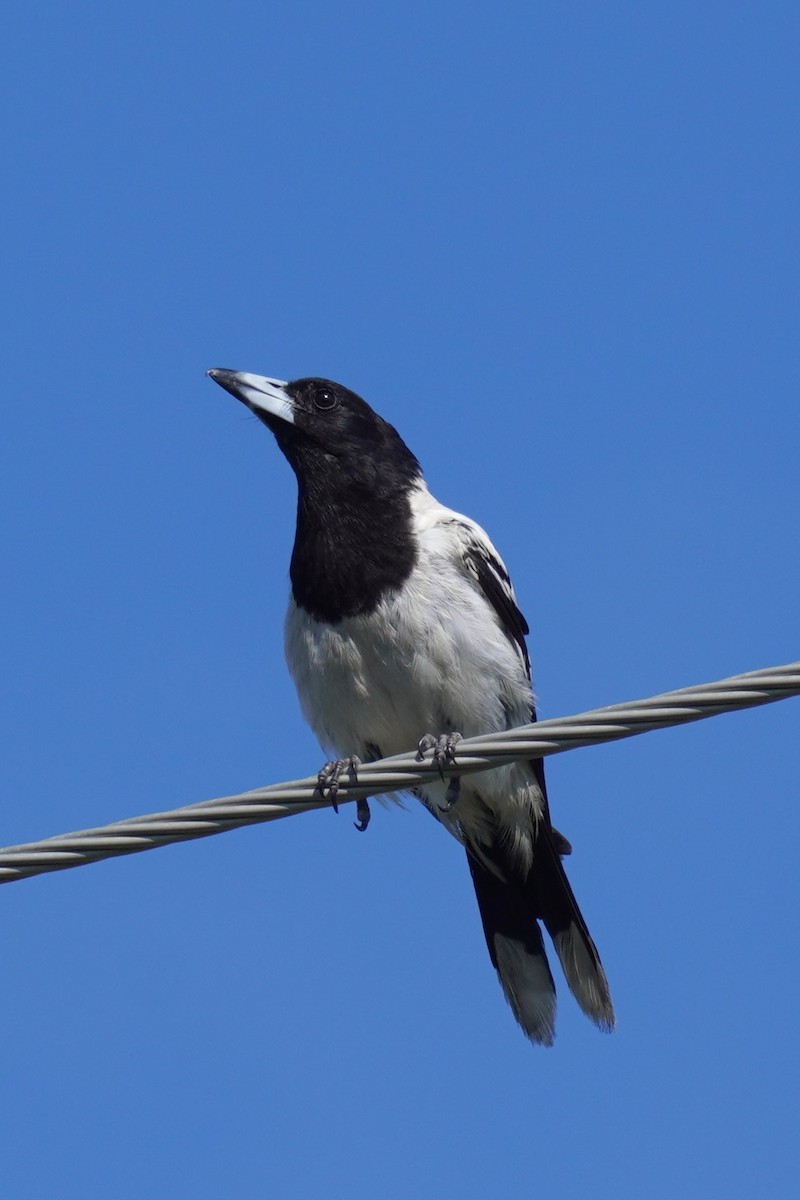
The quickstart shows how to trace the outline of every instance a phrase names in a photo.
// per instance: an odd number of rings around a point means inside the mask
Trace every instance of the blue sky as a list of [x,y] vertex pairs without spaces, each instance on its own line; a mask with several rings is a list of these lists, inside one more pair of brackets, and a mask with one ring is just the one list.
[[[292,3],[141,3],[30,3],[6,18],[3,75],[4,436],[0,442],[0,522],[3,544],[1,841],[11,844],[311,773],[322,757],[300,716],[281,653],[295,482],[265,431],[203,375],[214,364],[279,376],[328,375],[359,391],[402,430],[439,498],[484,523],[508,563],[529,622],[540,714],[552,717],[798,658],[798,8],[786,3]],[[556,1048],[537,1052],[519,1034],[492,975],[460,849],[415,808],[376,812],[367,836],[354,833],[350,811],[314,814],[2,889],[3,1189],[18,1198],[433,1196],[681,1197],[790,1195],[796,1185],[798,930],[797,700],[549,761],[553,813],[576,847],[569,872],[603,956],[618,1008],[619,1032],[600,1036],[562,990]]]

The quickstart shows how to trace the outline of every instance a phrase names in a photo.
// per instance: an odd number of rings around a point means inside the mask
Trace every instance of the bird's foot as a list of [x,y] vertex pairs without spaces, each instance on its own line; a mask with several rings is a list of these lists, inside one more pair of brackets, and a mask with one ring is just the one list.
[[[353,755],[347,758],[332,760],[326,763],[318,773],[318,790],[323,797],[327,797],[330,801],[334,811],[338,813],[337,797],[341,784],[342,775],[346,774],[348,778],[353,784],[357,783],[357,768],[361,765],[359,757]],[[363,812],[359,801],[359,820],[364,823]],[[367,808],[367,822],[369,817]]]
[[430,734],[425,735],[419,740],[416,757],[418,761],[422,761],[429,750],[433,750],[432,764],[438,771],[443,782],[445,777],[445,768],[456,763],[455,747],[463,739],[460,733],[454,732],[437,736]]
[[[445,768],[454,765],[456,761],[455,747],[463,739],[460,733],[454,732],[437,736],[430,734],[424,735],[418,744],[417,755],[417,760],[422,761],[427,751],[433,750],[432,763],[438,770],[443,783],[445,779]],[[447,787],[444,805],[439,806],[441,812],[446,813],[450,811],[457,802],[460,792],[460,776],[452,776]]]

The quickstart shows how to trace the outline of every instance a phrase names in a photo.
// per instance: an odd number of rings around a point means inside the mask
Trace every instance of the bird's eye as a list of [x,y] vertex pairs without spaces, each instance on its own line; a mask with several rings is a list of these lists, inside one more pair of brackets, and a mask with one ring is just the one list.
[[333,409],[337,403],[337,399],[334,393],[330,389],[320,389],[314,390],[313,401],[316,408],[323,411]]

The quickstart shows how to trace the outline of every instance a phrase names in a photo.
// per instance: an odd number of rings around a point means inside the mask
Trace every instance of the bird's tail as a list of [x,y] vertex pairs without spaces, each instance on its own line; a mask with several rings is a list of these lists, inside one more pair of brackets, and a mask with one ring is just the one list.
[[498,839],[491,847],[481,846],[480,859],[468,850],[468,858],[490,956],[506,997],[523,1031],[534,1042],[551,1046],[555,1033],[556,992],[538,921],[542,921],[550,935],[569,986],[581,1009],[604,1031],[613,1030],[615,1018],[610,993],[602,963],[569,884],[559,854],[569,850],[568,843],[555,831],[540,825],[530,870],[523,875]]

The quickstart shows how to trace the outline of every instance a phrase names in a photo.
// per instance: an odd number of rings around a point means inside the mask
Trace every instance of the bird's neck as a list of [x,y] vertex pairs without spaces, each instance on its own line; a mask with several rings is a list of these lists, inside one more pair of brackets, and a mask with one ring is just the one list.
[[373,612],[382,599],[403,586],[414,566],[418,552],[412,526],[412,513],[407,491],[401,488],[367,489],[351,478],[341,486],[315,486],[314,481],[300,488],[295,541],[290,572],[294,601],[314,618],[336,624],[344,618]]

